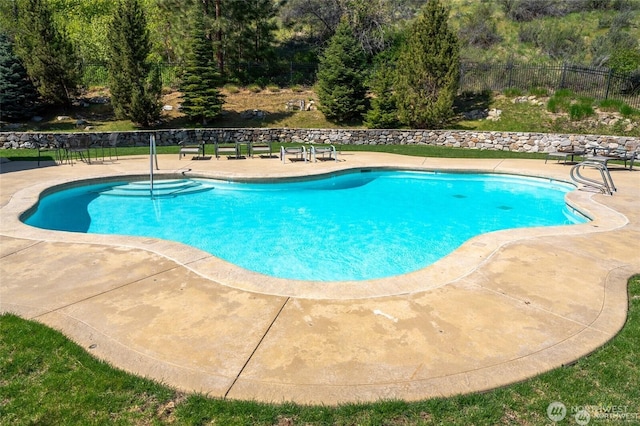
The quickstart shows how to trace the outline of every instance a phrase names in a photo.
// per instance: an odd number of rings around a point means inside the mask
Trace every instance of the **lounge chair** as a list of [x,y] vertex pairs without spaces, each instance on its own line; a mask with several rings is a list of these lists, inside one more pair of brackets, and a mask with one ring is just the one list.
[[629,170],[633,170],[634,162],[638,152],[624,149],[624,148],[609,149],[601,148],[594,148],[594,154],[586,157],[590,160],[598,162],[605,164],[603,165],[608,168],[608,162],[613,160],[624,161],[624,168],[627,168],[627,163],[629,163]]
[[561,147],[556,151],[548,152],[545,161],[545,165],[550,158],[556,158],[558,163],[561,160],[563,160],[563,164],[567,164],[569,157],[571,163],[575,163],[575,157],[580,156],[584,157],[586,151],[581,148],[576,148],[572,145],[566,147]]
[[249,155],[251,158],[255,154],[259,154],[260,157],[265,157],[269,158],[273,157],[272,142],[268,141],[264,142],[252,142],[249,146]]
[[219,159],[221,155],[225,155],[229,158],[240,158],[240,148],[238,144],[232,143],[216,142],[214,147],[216,159]]
[[[318,162],[318,159],[325,161],[325,160],[329,160],[338,161],[336,149],[334,145],[324,146],[315,146],[311,145],[311,156],[314,162]],[[319,154],[322,157],[318,158]]]
[[280,151],[280,158],[283,163],[286,163],[286,157],[289,156],[291,161],[302,161],[307,162],[307,152],[305,146],[291,147],[287,147],[281,146]]
[[179,154],[179,159],[180,159],[187,154],[196,154],[193,158],[199,158],[201,154],[204,158],[204,143],[196,144],[185,141],[179,142],[180,147]]

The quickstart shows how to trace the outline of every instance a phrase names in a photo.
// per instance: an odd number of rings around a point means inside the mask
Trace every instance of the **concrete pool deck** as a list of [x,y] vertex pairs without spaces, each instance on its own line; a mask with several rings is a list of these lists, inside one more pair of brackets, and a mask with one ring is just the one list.
[[[91,353],[117,367],[183,390],[201,392],[214,397],[265,401],[333,404],[384,399],[418,399],[481,391],[513,383],[569,363],[601,346],[616,334],[627,319],[627,278],[640,271],[640,171],[616,170],[611,172],[619,192],[610,197],[579,189],[568,195],[568,202],[595,220],[581,225],[501,231],[476,237],[447,257],[419,272],[363,283],[315,283],[281,280],[246,271],[185,245],[154,239],[55,232],[29,227],[19,222],[19,215],[33,206],[41,192],[50,186],[86,179],[148,174],[149,157],[136,156],[112,161],[35,167],[35,162],[12,162],[0,164],[0,312],[11,312],[58,329]],[[346,151],[339,162],[283,163],[276,159],[215,160],[178,160],[176,155],[159,155],[159,174],[229,178],[302,176],[360,167],[405,167],[429,170],[468,170],[532,175],[568,181],[570,166],[537,160],[441,159]],[[197,224],[185,224],[184,232],[197,232]]]

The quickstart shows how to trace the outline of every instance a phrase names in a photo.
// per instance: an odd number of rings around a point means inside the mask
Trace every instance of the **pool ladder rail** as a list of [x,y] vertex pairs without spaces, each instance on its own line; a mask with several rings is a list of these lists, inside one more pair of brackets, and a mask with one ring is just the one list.
[[[599,161],[585,160],[573,166],[570,172],[571,177],[574,181],[583,185],[597,189],[605,195],[613,195],[617,190],[608,169],[606,165]],[[601,180],[599,180],[582,175],[581,170],[586,168],[595,169],[600,173]]]

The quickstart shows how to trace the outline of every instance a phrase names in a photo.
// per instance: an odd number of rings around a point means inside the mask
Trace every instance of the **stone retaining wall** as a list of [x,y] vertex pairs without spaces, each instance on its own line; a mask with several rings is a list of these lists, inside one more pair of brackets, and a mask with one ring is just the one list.
[[[404,145],[417,144],[475,149],[496,150],[531,153],[555,151],[560,147],[572,145],[577,148],[596,146],[611,148],[622,147],[640,152],[640,138],[633,137],[590,135],[512,132],[483,132],[448,130],[416,130],[338,129],[299,129],[277,128],[217,128],[192,130],[178,129],[148,131],[118,132],[118,146],[149,146],[149,134],[155,134],[157,146],[175,145],[182,141],[203,141],[207,143],[243,141],[264,141],[312,144],[341,144],[364,145],[397,144]],[[93,143],[108,142],[110,133],[85,132],[81,133],[45,133],[23,132],[2,132],[0,136],[0,146],[5,149],[20,148],[34,148],[38,145],[63,145],[68,138],[87,134]]]

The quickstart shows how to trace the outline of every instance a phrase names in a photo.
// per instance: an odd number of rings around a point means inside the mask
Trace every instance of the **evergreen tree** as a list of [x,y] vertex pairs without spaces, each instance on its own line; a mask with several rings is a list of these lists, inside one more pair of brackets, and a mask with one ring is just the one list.
[[228,0],[225,7],[225,15],[227,19],[227,29],[225,39],[225,51],[229,61],[234,64],[245,62],[262,62],[270,56],[274,39],[274,31],[277,27],[275,23],[275,19],[277,12],[273,0]]
[[406,44],[401,52],[397,65],[397,75],[396,92],[399,115],[401,122],[415,128],[432,128],[441,126],[453,116],[453,104],[459,80],[459,49],[456,33],[448,26],[448,10],[437,0],[429,0],[424,11],[411,26]]
[[21,0],[17,2],[18,28],[16,35],[16,52],[23,62],[30,78],[44,100],[55,104],[70,105],[72,98],[76,94],[81,75],[79,62],[76,56],[72,45],[65,34],[56,27],[53,21],[51,11],[44,0]]
[[109,76],[109,87],[111,94],[111,101],[117,118],[127,118],[142,126],[148,126],[159,118],[161,109],[160,98],[162,88],[158,67],[149,60],[151,45],[145,15],[138,0],[119,0],[108,33],[110,56],[110,60],[108,64]]
[[320,57],[317,76],[317,91],[320,104],[319,108],[329,120],[343,122],[361,119],[367,108],[366,89],[364,85],[366,65],[366,57],[347,22],[343,20],[338,26],[335,35],[331,38],[328,46]]
[[186,60],[186,66],[183,72],[181,88],[183,95],[182,110],[190,119],[200,121],[203,125],[207,124],[207,120],[214,119],[220,114],[224,100],[218,88],[221,82],[214,60],[214,53],[212,41],[206,35],[203,15],[198,13],[195,18],[191,40],[191,48]]
[[[370,89],[373,95],[371,102],[371,109],[368,110],[365,116],[365,125],[369,128],[396,128],[400,124],[398,118],[398,110],[396,104],[394,89],[395,76],[396,72],[391,64],[392,58],[379,60],[371,78]],[[379,55],[380,58],[385,57],[384,53]]]
[[25,69],[19,59],[14,53],[12,44],[5,34],[0,33],[0,121],[4,119],[12,120],[30,116],[34,113],[38,98],[37,92],[29,79]]

